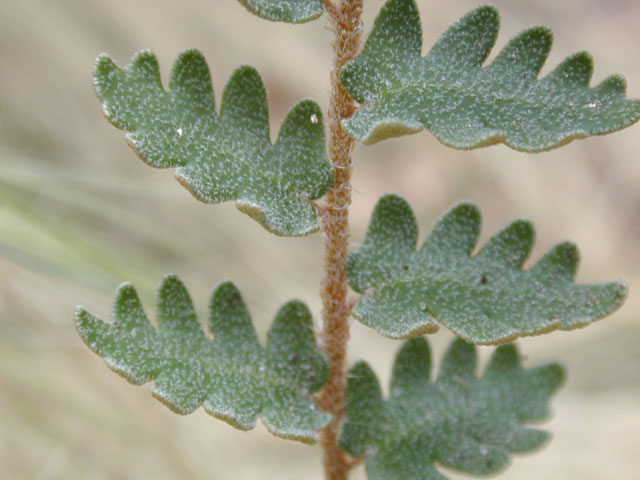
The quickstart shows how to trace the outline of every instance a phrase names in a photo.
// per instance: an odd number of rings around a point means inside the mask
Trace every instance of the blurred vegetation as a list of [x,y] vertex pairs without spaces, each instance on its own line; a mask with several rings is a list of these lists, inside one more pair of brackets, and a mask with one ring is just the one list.
[[[262,427],[251,433],[240,432],[199,412],[184,418],[173,415],[142,388],[131,386],[113,374],[83,344],[73,329],[72,312],[78,302],[107,319],[113,290],[123,280],[133,281],[150,311],[154,289],[165,272],[177,273],[190,289],[197,307],[204,313],[212,286],[225,278],[237,282],[263,334],[280,304],[295,296],[306,301],[319,315],[320,235],[295,240],[273,237],[230,205],[212,207],[198,203],[164,171],[149,169],[126,147],[122,133],[106,123],[91,89],[91,68],[96,55],[107,50],[122,66],[137,49],[152,48],[160,59],[165,78],[180,49],[199,47],[210,62],[217,98],[234,68],[248,62],[262,73],[269,92],[272,131],[276,131],[289,107],[301,97],[313,97],[326,107],[331,36],[323,20],[299,26],[269,23],[249,15],[236,0],[197,1],[4,0],[0,5],[0,409],[0,478],[15,479],[321,479],[319,449],[271,438]],[[540,454],[517,459],[504,479],[628,480],[637,476],[640,439],[640,264],[640,137],[638,125],[620,133],[573,143],[562,149],[539,155],[518,154],[501,146],[469,152],[447,150],[426,133],[356,150],[353,205],[354,245],[362,238],[371,209],[382,192],[393,191],[406,196],[418,214],[423,236],[450,204],[465,197],[479,203],[486,217],[483,239],[514,218],[525,215],[536,223],[538,238],[534,260],[553,245],[568,238],[577,242],[584,257],[578,280],[588,282],[625,278],[632,291],[626,305],[617,314],[584,330],[522,341],[530,365],[556,359],[568,366],[569,383],[554,402],[556,417],[544,427],[554,431],[554,441]],[[630,97],[640,97],[640,51],[637,40],[640,3],[629,0],[566,0],[494,0],[504,19],[498,47],[531,23],[548,24],[555,33],[555,45],[545,72],[576,50],[589,49],[595,60],[595,82],[620,71],[628,80]],[[383,379],[388,379],[391,357],[397,345],[354,323],[351,357],[369,359]],[[450,23],[477,4],[470,0],[452,3],[421,0],[426,51]],[[366,32],[383,1],[365,1]],[[440,333],[433,337],[438,355],[450,337]]]

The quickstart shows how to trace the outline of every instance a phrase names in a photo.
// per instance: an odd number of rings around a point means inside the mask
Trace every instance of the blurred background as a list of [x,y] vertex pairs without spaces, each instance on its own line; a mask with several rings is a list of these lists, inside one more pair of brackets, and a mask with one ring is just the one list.
[[[0,479],[17,479],[322,479],[319,448],[272,438],[261,425],[249,433],[237,431],[199,411],[185,418],[174,415],[145,391],[115,376],[81,341],[73,328],[73,309],[78,303],[107,320],[114,290],[124,279],[134,282],[150,315],[154,312],[153,293],[164,273],[175,272],[186,284],[203,319],[211,287],[226,278],[239,285],[263,340],[277,307],[294,296],[308,302],[318,319],[321,248],[319,235],[285,240],[271,235],[231,205],[209,206],[198,203],[166,171],[147,168],[126,145],[123,134],[105,121],[91,84],[91,68],[98,53],[108,52],[121,67],[139,49],[150,48],[158,55],[165,82],[173,61],[184,48],[198,47],[209,61],[217,99],[232,71],[245,62],[258,68],[267,85],[274,138],[288,109],[301,97],[312,97],[327,107],[331,36],[324,19],[298,26],[266,22],[247,13],[237,0],[167,2],[163,0],[3,0],[0,4],[0,392]],[[582,140],[546,154],[526,155],[498,146],[469,152],[446,149],[427,133],[355,149],[352,244],[361,242],[371,209],[382,192],[402,193],[416,209],[423,239],[441,213],[458,200],[469,199],[478,203],[486,217],[481,244],[494,232],[519,216],[531,219],[537,227],[537,242],[529,266],[555,244],[570,238],[580,246],[583,260],[577,281],[584,283],[625,279],[631,290],[625,306],[613,316],[578,332],[562,332],[518,342],[529,366],[558,360],[568,368],[568,383],[553,400],[554,417],[543,427],[553,432],[553,441],[539,454],[517,457],[500,479],[627,480],[638,478],[640,437],[640,126],[610,136]],[[626,76],[630,97],[640,97],[640,2],[629,0],[494,0],[502,15],[503,28],[492,56],[514,35],[531,24],[547,24],[555,32],[555,44],[543,74],[576,50],[590,50],[595,60],[594,84],[618,71]],[[369,359],[385,385],[396,344],[353,322],[350,360]],[[426,53],[446,27],[478,3],[420,0]],[[364,29],[367,33],[383,0],[366,0]],[[431,337],[438,358],[451,336],[443,332]],[[483,359],[493,350],[482,348]],[[353,478],[364,479],[362,468]]]

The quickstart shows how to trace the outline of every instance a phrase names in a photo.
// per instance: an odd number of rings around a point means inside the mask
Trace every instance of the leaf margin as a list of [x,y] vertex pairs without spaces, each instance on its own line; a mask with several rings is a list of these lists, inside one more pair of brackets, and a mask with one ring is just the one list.
[[[203,203],[212,204],[234,201],[236,208],[255,220],[268,231],[279,236],[302,236],[317,232],[320,228],[318,214],[311,201],[320,198],[333,186],[335,179],[333,166],[326,155],[324,122],[322,110],[314,100],[307,98],[299,100],[291,107],[282,123],[275,142],[271,141],[269,130],[269,110],[265,85],[258,71],[253,66],[243,65],[234,70],[224,86],[220,107],[216,104],[209,67],[202,53],[196,49],[190,48],[180,52],[173,64],[169,77],[169,88],[165,89],[160,74],[159,62],[155,54],[147,48],[137,51],[122,69],[108,54],[102,53],[96,59],[93,70],[93,86],[105,117],[113,126],[124,131],[127,144],[144,163],[155,168],[174,168],[174,178],[195,198]],[[104,86],[112,75],[121,75],[129,82],[129,76],[142,74],[155,90],[155,94],[164,95],[170,102],[179,92],[179,82],[175,79],[182,73],[180,68],[194,68],[194,61],[204,77],[200,79],[208,88],[206,92],[195,92],[204,99],[206,114],[212,115],[213,120],[223,126],[216,127],[217,131],[226,127],[223,123],[228,104],[239,100],[228,94],[243,74],[252,76],[259,82],[254,93],[260,97],[263,127],[266,131],[269,154],[275,155],[274,151],[279,148],[279,142],[289,141],[302,133],[313,142],[313,160],[308,159],[303,162],[304,169],[319,177],[318,183],[307,192],[301,190],[295,191],[295,200],[292,192],[280,193],[279,205],[264,198],[267,194],[258,192],[263,198],[256,201],[255,189],[239,183],[238,176],[226,179],[243,188],[238,192],[213,196],[200,189],[202,182],[190,178],[187,171],[195,165],[189,161],[152,159],[140,140],[136,138],[135,126],[118,117],[114,110],[117,106],[118,100],[105,100]],[[290,128],[301,115],[310,120],[312,132]],[[300,182],[302,176],[288,177],[283,174],[280,183]],[[262,184],[262,189],[273,194],[278,192],[279,188],[264,189],[267,184]],[[223,183],[219,183],[213,187],[221,189],[229,187]],[[264,177],[268,176],[270,172],[263,169]],[[189,62],[193,63],[187,67],[182,64]],[[282,135],[287,127],[288,136]],[[252,101],[247,95],[244,101]],[[178,135],[183,136],[179,127]],[[292,224],[283,225],[283,221]]]
[[[496,127],[494,132],[472,141],[458,141],[459,133],[452,134],[436,129],[436,114],[431,125],[427,119],[417,119],[415,114],[409,119],[407,106],[404,118],[389,116],[371,123],[367,120],[362,120],[371,110],[374,95],[369,99],[357,90],[357,77],[366,69],[359,64],[367,62],[374,64],[374,69],[382,69],[383,63],[365,56],[373,47],[371,40],[386,36],[379,32],[387,20],[386,15],[404,15],[402,25],[410,25],[406,29],[412,36],[418,31],[419,37],[412,42],[417,44],[417,59],[412,59],[413,63],[426,59],[436,50],[447,35],[474,14],[488,12],[495,16],[495,21],[498,22],[498,13],[494,6],[485,5],[472,10],[450,26],[436,43],[426,57],[421,56],[422,35],[421,22],[415,0],[388,0],[382,8],[375,21],[374,27],[361,54],[342,69],[340,78],[347,91],[362,105],[351,117],[342,120],[342,125],[351,137],[367,145],[386,139],[428,130],[444,145],[458,149],[468,150],[502,143],[516,151],[529,152],[541,152],[561,147],[574,140],[592,136],[608,134],[625,128],[640,120],[640,99],[630,99],[626,97],[626,82],[621,75],[615,74],[606,78],[599,84],[593,87],[587,86],[593,71],[592,57],[586,52],[579,52],[566,58],[547,76],[535,80],[538,84],[555,82],[567,75],[564,71],[570,63],[579,60],[589,68],[583,86],[591,92],[598,90],[615,90],[617,95],[621,96],[626,113],[607,126],[594,127],[589,130],[584,126],[590,122],[585,120],[584,125],[555,136],[553,140],[545,140],[536,146],[535,142],[511,141],[512,132]],[[495,43],[498,26],[496,22],[495,37],[480,62],[480,69],[486,70],[497,64],[503,53],[525,34],[537,31],[546,32],[551,47],[551,31],[546,26],[536,26],[530,27],[521,32],[508,43],[493,62],[482,68],[484,60]],[[599,98],[588,103],[588,108],[596,108],[603,98]],[[401,58],[405,52],[395,51],[393,58]],[[380,98],[391,90],[380,89]],[[367,78],[367,84],[373,83],[375,78]],[[410,65],[410,70],[418,70],[417,65]],[[363,122],[369,122],[369,126],[362,128]],[[401,69],[396,65],[390,65],[397,70]],[[387,66],[384,70],[395,70]],[[536,71],[543,67],[541,62]],[[569,106],[573,108],[573,103],[569,101]],[[403,26],[403,35],[407,34]],[[541,60],[546,60],[548,53]],[[400,74],[395,71],[392,76]]]
[[324,5],[322,0],[294,0],[299,3],[307,2],[307,5],[300,5],[297,9],[295,5],[290,7],[276,5],[271,2],[263,0],[239,0],[240,4],[246,8],[251,13],[264,19],[276,22],[282,22],[295,24],[304,23],[318,19],[324,12]]
[[[438,331],[440,326],[445,326],[460,338],[477,345],[498,345],[512,341],[520,337],[540,335],[558,330],[566,331],[584,327],[613,313],[621,307],[628,294],[628,285],[621,280],[596,284],[577,284],[573,282],[577,270],[579,255],[577,247],[571,242],[560,243],[543,255],[536,264],[525,270],[523,265],[531,252],[534,240],[533,225],[528,220],[518,219],[497,232],[478,249],[482,215],[473,202],[459,202],[442,215],[419,249],[417,220],[408,202],[400,195],[389,193],[379,199],[371,216],[364,242],[348,256],[346,272],[348,283],[355,292],[363,294],[351,312],[354,318],[387,338],[404,339]],[[456,326],[450,311],[442,306],[440,313],[432,311],[435,307],[422,291],[426,286],[429,273],[417,262],[424,261],[428,247],[437,252],[438,245],[433,242],[450,240],[455,236],[457,244],[450,250],[445,249],[448,272],[457,267],[463,271],[460,283],[469,281],[463,274],[476,273],[484,284],[485,273],[473,272],[476,264],[498,247],[497,243],[508,237],[517,226],[522,236],[518,241],[524,241],[515,257],[505,258],[514,254],[508,251],[496,266],[503,268],[513,275],[531,276],[529,280],[539,282],[536,276],[552,276],[553,282],[567,288],[600,289],[603,296],[605,289],[610,296],[611,305],[599,313],[595,309],[590,315],[573,314],[571,320],[564,320],[553,313],[547,321],[524,330],[512,325],[504,324],[505,333],[484,338],[470,334],[470,326],[461,329],[462,322]],[[404,299],[404,289],[385,288],[405,273],[418,277],[413,280],[417,286],[407,286],[414,298],[422,294],[419,303],[416,298]],[[395,294],[392,310],[379,310],[381,302],[376,300],[375,296]],[[585,293],[585,306],[596,307],[595,301]],[[455,222],[449,225],[458,212],[468,223]],[[398,224],[409,223],[403,227],[405,238],[398,234]],[[379,237],[379,230],[386,230],[390,235],[386,238]],[[430,272],[434,279],[441,272],[437,270]],[[424,265],[443,268],[439,263]],[[457,307],[465,308],[464,298]],[[445,261],[437,256],[433,262]],[[474,318],[476,329],[480,319]],[[411,302],[411,309],[403,308]],[[405,272],[397,270],[401,265]]]
[[[148,389],[152,396],[173,412],[182,415],[191,414],[201,407],[211,416],[241,430],[250,430],[254,428],[258,417],[270,433],[278,437],[310,444],[318,442],[317,432],[330,422],[331,415],[321,410],[313,398],[309,396],[316,425],[312,430],[283,425],[271,418],[276,416],[265,412],[267,400],[263,397],[252,418],[244,418],[236,412],[221,410],[210,403],[211,396],[186,407],[181,406],[178,400],[157,386],[158,378],[168,367],[159,368],[156,372],[135,373],[139,365],[130,367],[121,361],[101,352],[101,348],[95,340],[97,329],[109,330],[129,324],[125,328],[132,327],[132,337],[138,336],[141,332],[153,335],[166,335],[166,329],[160,325],[160,311],[158,311],[155,324],[145,312],[135,287],[129,282],[123,282],[117,287],[110,321],[105,321],[95,316],[82,306],[75,307],[74,324],[77,332],[87,347],[99,356],[110,369],[133,385],[149,384]],[[263,345],[258,339],[251,317],[237,287],[231,281],[222,281],[212,290],[209,310],[211,316],[213,307],[223,288],[231,289],[231,293],[238,296],[240,306],[246,313],[246,317],[241,321],[253,336],[258,350],[253,355],[258,363],[244,369],[255,369],[260,378],[264,377],[267,367],[282,358],[269,345],[274,335],[279,336],[287,332],[280,327],[281,333],[274,331],[278,323],[289,322],[291,317],[284,318],[290,310],[297,311],[299,318],[293,320],[305,331],[313,328],[313,322],[309,308],[299,300],[290,300],[280,307],[269,330],[267,344]],[[156,307],[161,309],[159,296],[169,282],[175,282],[183,291],[193,313],[191,321],[192,333],[210,337],[204,341],[214,343],[218,336],[213,330],[212,316],[206,329],[197,320],[190,296],[183,283],[174,274],[166,274],[156,292]],[[314,373],[319,383],[313,385],[309,393],[317,392],[328,379],[329,368],[326,356],[320,349],[314,337],[307,334],[298,343],[303,344],[313,340],[311,361],[319,364],[320,371]],[[132,308],[137,317],[132,320],[126,318],[122,324],[119,317],[124,303],[124,308]],[[290,358],[277,364],[281,369],[283,363],[292,362]],[[179,334],[183,341],[189,341],[183,334]],[[127,318],[132,313],[124,311]],[[291,370],[290,365],[284,365],[286,369]],[[287,381],[283,387],[289,388]],[[219,323],[218,329],[225,326]],[[288,412],[296,414],[294,410]]]
[[[379,439],[394,430],[392,425],[398,414],[404,414],[411,425],[418,421],[415,416],[425,412],[410,411],[411,406],[403,396],[418,397],[426,401],[425,392],[435,393],[449,387],[456,391],[441,398],[452,403],[459,402],[462,396],[468,394],[470,383],[478,383],[508,374],[510,369],[516,368],[519,373],[537,378],[535,389],[537,399],[526,398],[531,409],[530,415],[516,415],[518,423],[515,427],[524,435],[519,443],[508,442],[512,454],[527,453],[543,447],[550,437],[549,432],[537,429],[537,422],[550,418],[549,397],[557,392],[566,380],[565,368],[555,362],[525,369],[522,365],[522,359],[515,344],[511,343],[497,347],[479,376],[477,362],[478,347],[458,338],[452,341],[445,352],[438,371],[434,369],[430,345],[426,338],[420,336],[406,340],[396,352],[392,368],[389,392],[384,396],[378,377],[366,361],[359,361],[349,369],[346,414],[341,427],[339,442],[342,448],[349,454],[364,461],[368,480],[394,480],[398,478],[423,478],[427,480],[447,480],[436,468],[436,462],[451,470],[478,475],[491,475],[505,470],[512,461],[507,452],[501,464],[485,464],[487,471],[471,471],[438,457],[443,452],[430,452],[438,458],[425,459],[412,448],[403,447],[402,452],[411,452],[413,461],[394,462],[396,467],[401,466],[411,470],[410,474],[406,471],[387,471],[379,471],[388,467],[383,459],[378,462],[378,455],[385,454],[385,446],[392,449],[389,457],[394,459],[393,445]],[[431,414],[433,410],[431,403],[423,407]],[[415,471],[416,464],[429,470]],[[399,372],[406,377],[398,382]],[[441,443],[433,446],[447,449]],[[411,378],[419,374],[418,381]],[[442,382],[449,383],[442,388]]]

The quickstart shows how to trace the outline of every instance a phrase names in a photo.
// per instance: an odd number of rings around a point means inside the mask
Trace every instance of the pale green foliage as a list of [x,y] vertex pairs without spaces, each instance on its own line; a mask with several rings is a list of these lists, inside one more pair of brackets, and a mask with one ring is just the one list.
[[318,18],[324,11],[323,0],[239,0],[249,11],[263,18],[274,21],[280,21],[292,23],[300,23],[309,21]]
[[420,250],[416,252],[418,229],[412,210],[405,200],[396,195],[390,194],[381,198],[374,211],[364,243],[348,258],[347,279],[354,290],[365,294],[354,310],[354,316],[384,335],[394,338],[404,338],[437,330],[439,321],[459,336],[476,344],[496,344],[512,340],[520,336],[536,335],[558,329],[568,330],[587,325],[621,307],[628,289],[620,282],[596,285],[577,285],[572,282],[578,263],[578,251],[572,243],[564,243],[557,246],[528,271],[521,268],[533,246],[535,231],[527,220],[518,220],[493,236],[477,255],[472,256],[480,234],[481,220],[480,213],[475,205],[468,203],[459,204],[441,218]]
[[261,414],[266,427],[275,435],[307,442],[315,442],[316,432],[327,424],[331,417],[316,406],[311,394],[321,389],[328,377],[328,364],[323,354],[316,348],[311,315],[304,303],[292,301],[283,306],[277,314],[269,335],[267,348],[263,348],[258,340],[246,307],[236,287],[229,282],[220,284],[212,294],[208,329],[211,339],[202,330],[187,290],[175,276],[169,275],[163,281],[157,293],[158,329],[152,326],[143,310],[135,290],[130,284],[122,284],[116,293],[112,323],[103,322],[80,307],[76,313],[76,326],[80,335],[89,347],[104,359],[108,366],[135,385],[153,381],[151,393],[175,412],[183,414],[191,413],[201,405],[210,414],[244,430],[254,428],[257,416]]
[[[349,371],[347,416],[342,426],[341,445],[352,456],[365,458],[369,480],[445,480],[434,463],[472,474],[487,475],[503,470],[513,453],[534,450],[547,439],[547,434],[524,425],[547,417],[549,396],[562,384],[563,370],[555,364],[524,371],[514,345],[499,346],[482,377],[476,378],[476,347],[469,344],[500,344],[522,336],[581,327],[610,314],[622,304],[628,291],[622,282],[580,286],[573,283],[579,256],[574,244],[561,243],[528,270],[522,269],[535,241],[531,223],[520,219],[494,235],[475,255],[482,220],[476,206],[469,203],[458,204],[443,217],[417,252],[418,226],[408,203],[392,193],[379,199],[363,244],[347,258],[347,275],[350,286],[363,295],[353,310],[355,317],[390,338],[404,338],[435,332],[442,323],[459,337],[446,354],[436,381],[430,381],[430,350],[424,337],[408,340],[396,356],[388,402],[383,399],[377,379],[367,363],[359,362]],[[586,52],[572,55],[544,78],[537,78],[551,48],[551,33],[546,27],[530,27],[511,41],[490,65],[483,65],[495,43],[499,28],[497,11],[489,5],[475,9],[451,27],[423,59],[420,17],[414,0],[389,0],[382,10],[361,55],[342,69],[341,81],[361,107],[342,124],[350,135],[366,144],[427,128],[443,143],[458,148],[473,148],[501,142],[520,151],[543,151],[577,138],[606,133],[628,126],[640,118],[640,101],[625,98],[625,81],[616,75],[591,88],[592,60]],[[207,63],[199,52],[188,49],[174,63],[168,90],[162,87],[157,59],[148,51],[139,52],[123,70],[104,54],[97,59],[93,80],[107,118],[122,131],[137,154],[150,166],[175,169],[175,176],[197,199],[211,204],[235,199],[237,207],[277,235],[305,235],[318,229],[317,211],[311,201],[322,197],[334,184],[333,167],[326,157],[324,125],[319,105],[304,99],[290,110],[274,145],[270,136],[266,92],[261,78],[251,66],[238,67],[226,85],[218,114]],[[252,429],[259,414],[273,434],[312,443],[331,419],[312,399],[328,380],[329,366],[316,344],[310,312],[302,302],[290,301],[276,315],[266,348],[260,345],[244,302],[233,284],[224,282],[213,291],[206,334],[201,327],[186,289],[175,276],[166,276],[158,292],[158,327],[151,325],[131,284],[123,284],[117,291],[112,322],[104,322],[79,307],[75,324],[82,339],[114,370],[136,385],[151,382],[151,393],[177,413],[187,414],[202,405],[207,412],[241,429]],[[315,19],[324,12],[323,0],[239,0],[249,11],[270,20],[298,23]]]
[[342,70],[341,79],[350,94],[363,105],[355,115],[344,122],[345,129],[355,138],[369,144],[387,138],[428,129],[444,144],[457,148],[473,148],[503,142],[516,150],[541,151],[560,146],[576,138],[608,133],[628,126],[640,118],[640,101],[625,99],[626,82],[619,76],[610,77],[594,88],[588,88],[593,69],[591,57],[583,52],[569,57],[544,79],[536,79],[551,49],[552,35],[546,27],[534,26],[515,37],[488,67],[483,64],[495,43],[499,27],[498,12],[491,6],[476,8],[452,26],[440,39],[426,57],[421,58],[422,36],[420,19],[414,0],[389,0],[380,13],[362,54]]
[[477,475],[488,475],[502,470],[509,462],[510,454],[530,451],[542,445],[549,436],[546,432],[525,427],[523,423],[540,421],[548,417],[548,399],[562,383],[564,375],[561,366],[554,364],[527,370],[521,367],[517,350],[513,344],[500,347],[495,351],[485,372],[480,378],[476,377],[476,348],[458,339],[451,345],[442,362],[437,380],[430,382],[431,360],[428,344],[423,337],[407,341],[397,355],[394,365],[388,401],[384,401],[376,375],[365,362],[359,362],[350,370],[346,417],[341,436],[341,444],[347,452],[357,457],[366,457],[366,469],[369,480],[396,480],[401,479],[446,480],[435,467],[434,462],[453,469]]
[[149,165],[160,168],[175,167],[176,178],[198,199],[207,203],[217,203],[235,199],[237,208],[255,219],[271,232],[281,235],[305,235],[318,229],[317,213],[308,201],[323,196],[333,183],[333,171],[325,153],[325,138],[321,110],[312,100],[301,101],[288,113],[275,146],[270,141],[266,92],[259,74],[250,66],[241,67],[233,74],[224,91],[220,116],[216,113],[214,96],[208,68],[202,55],[193,49],[181,53],[173,68],[168,93],[162,87],[157,59],[150,51],[139,52],[125,69],[119,69],[107,55],[98,57],[94,72],[94,84],[107,118],[117,127],[128,131],[127,140],[139,156]]

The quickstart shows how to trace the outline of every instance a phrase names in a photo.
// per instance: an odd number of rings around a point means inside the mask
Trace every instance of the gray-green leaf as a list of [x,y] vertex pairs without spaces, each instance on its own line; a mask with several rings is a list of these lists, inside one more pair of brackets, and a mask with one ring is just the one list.
[[175,276],[167,275],[157,292],[158,328],[152,326],[142,308],[135,290],[130,284],[123,284],[117,289],[112,322],[104,322],[79,307],[76,312],[76,327],[81,337],[91,349],[103,358],[109,367],[136,385],[152,381],[151,394],[176,412],[182,414],[191,413],[201,405],[212,415],[244,431],[253,428],[260,413],[267,429],[277,436],[308,442],[316,441],[316,432],[330,422],[330,416],[319,409],[311,396],[322,387],[328,378],[329,368],[325,356],[316,348],[311,315],[307,307],[299,301],[292,301],[283,306],[277,314],[269,334],[267,348],[261,347],[247,309],[236,287],[230,282],[220,284],[213,292],[210,305],[210,317],[206,336],[199,324],[188,291]]
[[490,65],[482,66],[495,43],[499,27],[498,13],[493,6],[484,6],[473,10],[449,28],[426,57],[421,58],[422,38],[420,17],[414,0],[389,0],[383,8],[361,55],[341,71],[342,82],[353,98],[364,105],[343,125],[351,136],[367,144],[428,128],[442,143],[456,148],[469,149],[503,142],[516,150],[538,152],[561,146],[577,138],[608,133],[628,126],[640,119],[640,101],[625,99],[626,84],[622,76],[611,76],[594,88],[589,87],[593,67],[590,55],[582,52],[569,57],[544,78],[536,79],[551,49],[552,35],[547,27],[533,26],[513,38]]
[[347,274],[350,287],[364,295],[353,311],[354,316],[383,335],[393,338],[407,338],[419,334],[436,332],[439,321],[457,335],[475,344],[499,344],[524,336],[537,335],[558,329],[567,330],[585,326],[611,313],[620,307],[626,298],[627,288],[623,282],[588,285],[573,284],[579,257],[578,249],[569,242],[558,245],[529,270],[523,271],[522,267],[532,248],[534,241],[534,228],[527,220],[517,220],[493,236],[476,255],[472,256],[480,234],[481,216],[476,206],[470,203],[458,204],[441,218],[420,250],[416,252],[418,229],[413,212],[405,200],[389,193],[380,199],[375,209],[363,245],[348,257]]
[[156,57],[149,51],[139,51],[125,69],[119,69],[106,54],[98,57],[94,72],[94,83],[106,116],[116,127],[128,131],[127,140],[137,154],[149,165],[159,168],[175,167],[175,177],[198,199],[207,203],[217,203],[235,199],[237,208],[260,222],[267,230],[280,235],[305,235],[318,229],[317,213],[308,200],[317,199],[326,193],[333,183],[333,169],[325,153],[325,139],[321,110],[315,102],[305,99],[293,107],[287,116],[275,145],[270,140],[266,92],[260,76],[253,67],[243,66],[235,71],[224,90],[220,115],[216,111],[209,70],[202,55],[196,49],[181,53],[172,70],[168,93],[162,86]]
[[538,448],[549,438],[546,432],[525,427],[524,423],[541,421],[549,416],[548,399],[561,385],[564,375],[562,367],[553,364],[526,370],[522,368],[516,347],[512,344],[499,347],[495,352],[483,376],[476,378],[476,348],[459,339],[452,343],[441,364],[439,376],[435,382],[430,381],[431,362],[429,346],[424,338],[418,337],[405,343],[397,355],[394,365],[388,401],[384,401],[378,381],[373,371],[365,362],[357,363],[349,373],[346,416],[339,442],[350,455],[366,458],[366,472],[369,480],[393,480],[402,479],[447,480],[436,468],[435,463],[456,470],[476,475],[489,475],[503,470],[510,462],[510,453],[522,453]]
[[268,20],[292,23],[301,23],[316,19],[324,12],[323,0],[239,0],[249,11],[259,16]]

